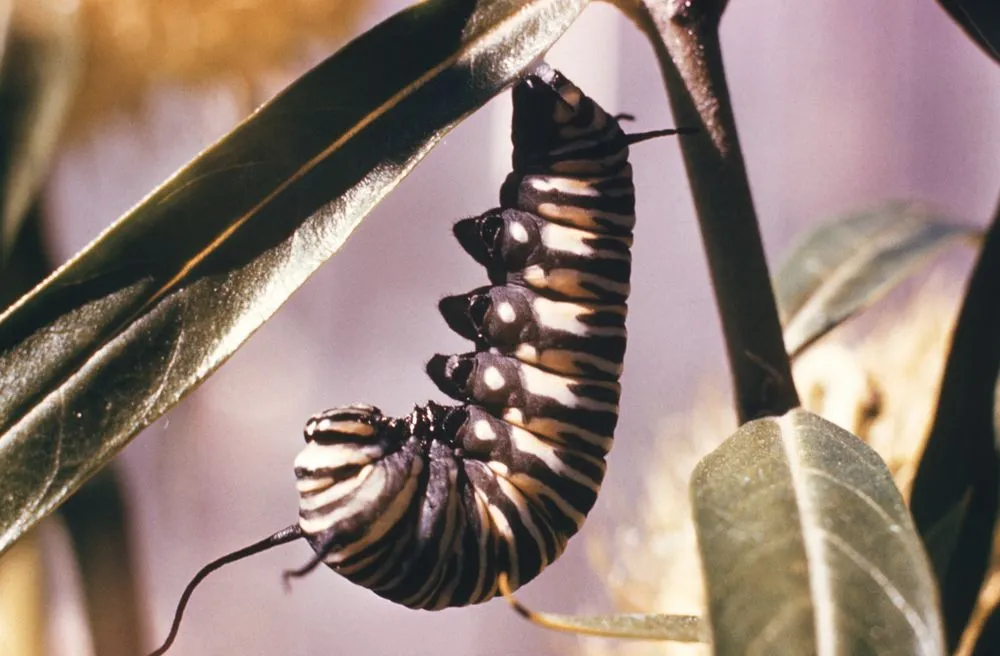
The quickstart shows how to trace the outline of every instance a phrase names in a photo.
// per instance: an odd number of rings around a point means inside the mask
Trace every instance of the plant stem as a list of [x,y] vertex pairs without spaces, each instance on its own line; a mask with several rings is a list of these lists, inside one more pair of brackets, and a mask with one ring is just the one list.
[[698,217],[722,325],[733,382],[738,417],[741,423],[758,417],[780,415],[799,405],[787,354],[732,111],[719,44],[718,25],[727,0],[619,0],[635,4],[619,5],[649,37],[659,59],[675,121],[679,126],[699,128],[698,134],[681,138],[681,147]]
[[964,503],[968,505],[954,539],[956,544],[946,558],[934,563],[941,591],[943,613],[949,648],[954,649],[971,614],[989,565],[998,504],[998,481],[1000,466],[995,440],[995,395],[1000,364],[1000,207],[999,202],[973,271],[954,331],[942,381],[935,417],[914,481],[911,504],[916,526],[933,554],[938,551],[932,543],[937,527],[948,520],[955,508]]

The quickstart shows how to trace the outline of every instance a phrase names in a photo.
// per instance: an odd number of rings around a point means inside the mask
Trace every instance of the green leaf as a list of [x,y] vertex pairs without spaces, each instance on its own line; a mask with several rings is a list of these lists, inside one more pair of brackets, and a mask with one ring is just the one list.
[[828,222],[812,232],[794,248],[775,276],[774,287],[784,329],[786,348],[792,358],[844,321],[884,296],[941,249],[961,239],[972,242],[978,239],[979,231],[949,222],[922,204],[909,202],[894,202]]
[[1000,64],[1000,5],[994,0],[937,0],[943,9],[951,16],[965,33],[971,39],[990,57],[996,62]]
[[661,614],[569,615],[539,612],[530,609],[518,600],[511,590],[505,574],[501,573],[499,580],[499,588],[505,599],[517,613],[529,621],[547,629],[575,634],[610,638],[686,642],[706,642],[710,639],[704,621],[699,616]]
[[348,237],[368,211],[395,186],[456,122],[494,96],[556,40],[583,8],[587,0],[430,0],[393,16],[315,68],[172,177],[63,268],[0,317],[0,537],[1,550],[66,498],[142,429],[176,403],[228,358]]
[[683,642],[689,643],[708,642],[710,638],[707,627],[699,616],[663,614],[620,614],[598,615],[577,615],[546,613],[531,611],[531,615],[522,615],[531,621],[548,629],[580,635],[620,639]]
[[[52,159],[81,75],[83,58],[79,12],[62,0],[33,0],[18,10],[25,16],[12,24],[3,53],[0,81],[0,262],[8,258],[22,222],[48,175]],[[0,30],[3,26],[2,8],[0,8]]]
[[944,647],[935,586],[929,563],[905,505],[885,465],[873,450],[848,432],[814,414],[795,409],[782,417],[759,419],[746,424],[695,468],[691,490],[698,540],[704,570],[715,650],[721,654],[944,654]]

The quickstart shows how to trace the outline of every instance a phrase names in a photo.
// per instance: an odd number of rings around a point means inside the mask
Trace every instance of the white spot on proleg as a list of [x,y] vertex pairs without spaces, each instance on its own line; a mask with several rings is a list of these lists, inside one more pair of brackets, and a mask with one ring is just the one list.
[[488,441],[496,439],[496,434],[492,427],[487,420],[480,420],[475,423],[473,428],[475,436],[478,440]]
[[516,318],[516,312],[513,307],[509,302],[501,302],[497,308],[497,314],[501,321],[505,323],[512,323]]
[[512,222],[509,227],[509,234],[517,243],[526,243],[528,240],[528,232],[522,224],[518,222]]
[[490,389],[495,391],[503,388],[506,382],[500,371],[495,367],[490,366],[485,370],[483,377],[483,381]]

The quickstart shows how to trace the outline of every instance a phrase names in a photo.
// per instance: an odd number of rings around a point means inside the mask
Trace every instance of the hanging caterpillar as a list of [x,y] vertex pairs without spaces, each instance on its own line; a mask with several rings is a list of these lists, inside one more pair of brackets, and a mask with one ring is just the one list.
[[294,461],[300,504],[298,523],[211,563],[198,572],[182,594],[168,638],[153,655],[165,653],[176,636],[182,613],[195,587],[211,572],[227,563],[303,537],[316,553],[303,568],[284,573],[286,578],[302,576],[322,563],[386,599],[417,609],[436,609],[480,603],[496,597],[501,573],[513,589],[530,581],[561,554],[596,502],[618,417],[619,383],[626,343],[625,324],[634,210],[634,190],[627,146],[675,130],[626,135],[617,121],[558,72],[542,64],[513,88],[513,170],[501,188],[500,207],[458,222],[453,230],[461,246],[486,269],[491,285],[443,299],[438,306],[449,327],[475,344],[474,352],[449,356],[435,355],[426,370],[439,389],[462,404],[447,407],[430,401],[402,418],[385,417],[375,406],[357,404],[322,412],[308,420],[304,432],[307,444]]

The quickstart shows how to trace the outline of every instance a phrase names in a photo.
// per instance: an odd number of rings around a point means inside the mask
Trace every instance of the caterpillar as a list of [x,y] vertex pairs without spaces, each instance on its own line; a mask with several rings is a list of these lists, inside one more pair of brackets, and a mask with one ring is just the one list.
[[285,579],[302,576],[322,564],[385,598],[411,608],[432,610],[484,602],[496,596],[502,574],[513,590],[533,579],[561,554],[596,502],[618,418],[619,382],[626,345],[626,317],[635,201],[628,147],[632,143],[679,131],[667,130],[625,135],[616,116],[611,116],[561,74],[542,63],[513,87],[513,170],[502,184],[499,207],[454,224],[458,244],[486,269],[490,285],[440,300],[439,309],[450,329],[475,343],[473,352],[431,358],[425,370],[436,385],[460,405],[425,404],[404,417],[388,417],[372,405],[356,404],[321,412],[307,421],[304,431],[306,445],[294,461],[299,499],[299,521],[256,543],[211,562],[198,572],[182,593],[167,640],[153,655],[165,653],[175,639],[183,611],[195,587],[214,569],[271,547],[305,538],[315,554],[302,568],[285,572]]

